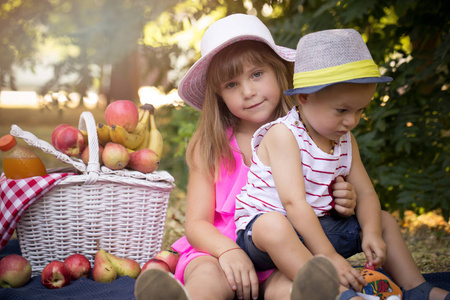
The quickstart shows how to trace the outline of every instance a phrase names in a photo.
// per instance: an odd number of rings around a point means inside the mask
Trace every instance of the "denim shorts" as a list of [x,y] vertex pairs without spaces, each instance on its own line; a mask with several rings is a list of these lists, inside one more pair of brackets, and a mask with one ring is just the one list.
[[[355,216],[345,217],[337,216],[332,214],[318,218],[324,231],[337,253],[346,258],[358,253],[362,252],[360,232],[361,228]],[[276,268],[275,264],[267,253],[260,250],[254,245],[252,238],[252,228],[255,221],[260,215],[258,215],[250,222],[244,230],[240,230],[238,233],[236,242],[247,254],[253,262],[255,269],[261,271]],[[303,243],[303,238],[297,233],[299,238]]]

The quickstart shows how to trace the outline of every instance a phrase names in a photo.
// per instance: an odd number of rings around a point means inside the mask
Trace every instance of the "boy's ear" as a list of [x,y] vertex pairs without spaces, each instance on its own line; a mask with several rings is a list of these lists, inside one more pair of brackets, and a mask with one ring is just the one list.
[[303,105],[307,102],[308,94],[298,94],[297,97],[298,100],[301,105]]

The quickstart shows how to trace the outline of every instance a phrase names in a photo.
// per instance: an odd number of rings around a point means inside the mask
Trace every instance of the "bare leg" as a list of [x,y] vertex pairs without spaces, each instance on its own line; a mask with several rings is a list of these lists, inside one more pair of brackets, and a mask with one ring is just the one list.
[[265,297],[262,297],[266,300],[286,300],[290,299],[291,290],[292,286],[292,281],[287,278],[283,273],[276,269],[270,276],[270,277],[261,284],[261,294]]
[[300,268],[310,259],[313,257],[309,251],[299,239],[296,233],[288,219],[283,214],[275,212],[270,212],[264,214],[257,219],[253,225],[252,234],[253,241],[258,249],[268,253],[279,270],[284,274],[292,281]]
[[185,273],[185,286],[191,299],[200,300],[205,300],[209,299],[213,300],[226,299],[234,299],[235,293],[231,288],[216,258],[209,256],[200,256],[191,261],[186,268]]
[[[409,290],[416,287],[425,282],[425,280],[417,266],[402,237],[397,221],[386,211],[382,211],[381,218],[383,237],[388,247],[387,257],[383,269],[390,275],[394,281],[396,283],[404,289]],[[433,288],[429,297],[430,300],[444,299],[448,292],[439,288]]]

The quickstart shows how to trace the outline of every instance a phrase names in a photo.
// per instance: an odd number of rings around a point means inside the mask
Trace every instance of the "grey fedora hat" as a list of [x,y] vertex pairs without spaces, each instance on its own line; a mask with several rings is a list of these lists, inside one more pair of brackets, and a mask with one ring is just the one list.
[[381,75],[361,35],[355,29],[331,29],[308,34],[301,38],[297,46],[294,73],[294,88],[283,92],[287,95],[306,94],[317,92],[325,87],[333,84],[346,82],[353,83],[379,83],[392,81],[391,77]]

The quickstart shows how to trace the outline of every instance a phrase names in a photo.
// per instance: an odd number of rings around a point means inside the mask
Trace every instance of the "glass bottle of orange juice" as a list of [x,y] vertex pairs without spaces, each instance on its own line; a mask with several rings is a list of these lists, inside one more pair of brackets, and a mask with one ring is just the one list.
[[19,179],[37,176],[43,176],[48,174],[42,161],[32,150],[20,145],[18,145],[16,140],[13,135],[8,134],[0,138],[0,150],[3,151],[3,157],[2,161],[3,165],[3,169],[6,178],[13,179]]

